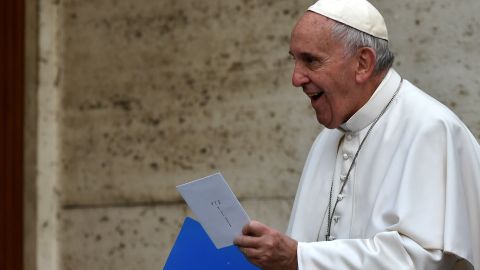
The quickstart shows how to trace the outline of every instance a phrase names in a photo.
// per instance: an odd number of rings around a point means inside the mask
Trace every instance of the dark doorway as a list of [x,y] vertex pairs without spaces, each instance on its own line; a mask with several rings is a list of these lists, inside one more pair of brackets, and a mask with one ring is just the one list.
[[24,0],[8,0],[1,2],[0,7],[0,134],[0,269],[11,270],[23,269],[23,156],[24,78],[24,35],[25,17]]

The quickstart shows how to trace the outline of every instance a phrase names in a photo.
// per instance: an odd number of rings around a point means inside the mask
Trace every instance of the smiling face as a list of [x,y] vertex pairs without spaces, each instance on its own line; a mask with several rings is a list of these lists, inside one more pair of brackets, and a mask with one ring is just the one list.
[[316,113],[317,120],[327,128],[336,128],[349,119],[369,98],[357,83],[356,76],[359,65],[356,55],[349,56],[345,55],[344,45],[339,41],[332,38],[330,28],[333,22],[325,17],[308,11],[302,17],[297,24],[291,34],[290,53],[295,58],[295,65],[292,77],[292,84],[297,87],[301,87],[306,95],[310,97],[312,106]]

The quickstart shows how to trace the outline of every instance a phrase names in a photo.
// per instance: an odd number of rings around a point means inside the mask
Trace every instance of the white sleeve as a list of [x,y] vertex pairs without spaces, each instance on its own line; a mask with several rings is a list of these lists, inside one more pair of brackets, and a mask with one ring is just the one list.
[[347,270],[360,269],[378,270],[393,269],[397,270],[406,269],[420,269],[424,270],[451,269],[456,261],[456,256],[444,253],[440,250],[426,250],[408,237],[399,235],[398,232],[391,231],[378,233],[373,239],[341,239],[332,241],[318,242],[302,242],[298,243],[297,255],[298,259],[298,270],[317,270],[343,269]]

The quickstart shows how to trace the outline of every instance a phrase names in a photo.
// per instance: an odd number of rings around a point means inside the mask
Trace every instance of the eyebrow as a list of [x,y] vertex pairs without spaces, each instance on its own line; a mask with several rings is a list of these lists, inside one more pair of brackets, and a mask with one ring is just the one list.
[[[299,54],[300,58],[305,58],[309,57],[310,58],[321,59],[321,57],[310,53],[308,52],[302,52]],[[295,57],[292,51],[290,50],[289,49],[288,53],[290,56]]]
[[301,59],[304,59],[311,58],[319,60],[321,59],[320,57],[310,53],[306,52],[301,52],[303,53],[299,53],[301,54],[299,55]]

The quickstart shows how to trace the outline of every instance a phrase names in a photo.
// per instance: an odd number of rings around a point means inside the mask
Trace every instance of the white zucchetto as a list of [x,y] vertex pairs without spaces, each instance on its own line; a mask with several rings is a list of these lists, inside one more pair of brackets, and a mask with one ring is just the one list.
[[377,9],[372,4],[365,0],[320,0],[308,8],[308,10],[342,23],[373,36],[383,39],[388,40],[388,34],[386,25],[383,17]]

